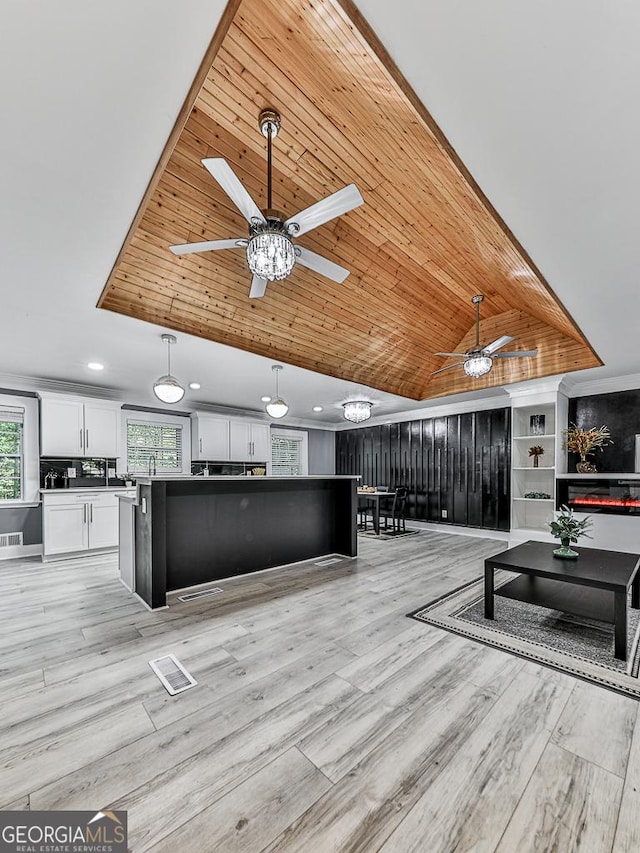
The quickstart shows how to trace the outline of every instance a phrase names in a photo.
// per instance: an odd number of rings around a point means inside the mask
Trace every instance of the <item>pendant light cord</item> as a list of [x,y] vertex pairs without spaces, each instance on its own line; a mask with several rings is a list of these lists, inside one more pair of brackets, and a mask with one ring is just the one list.
[[171,341],[167,339],[168,355],[168,375],[171,376],[171,366],[170,359]]
[[479,300],[476,304],[476,349],[480,348],[479,327]]

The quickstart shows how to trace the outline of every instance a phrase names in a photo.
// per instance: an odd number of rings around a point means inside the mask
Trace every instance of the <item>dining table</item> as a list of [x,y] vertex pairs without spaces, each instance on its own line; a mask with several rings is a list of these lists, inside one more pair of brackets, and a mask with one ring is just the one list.
[[393,498],[395,495],[395,491],[383,491],[379,490],[373,491],[358,489],[357,491],[358,499],[364,499],[373,503],[372,521],[375,534],[379,536],[380,524],[380,501],[383,499]]

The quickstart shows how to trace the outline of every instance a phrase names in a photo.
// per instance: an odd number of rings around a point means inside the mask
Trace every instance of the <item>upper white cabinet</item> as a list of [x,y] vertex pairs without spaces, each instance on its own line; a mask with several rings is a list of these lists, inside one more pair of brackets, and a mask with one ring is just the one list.
[[234,461],[252,461],[268,463],[271,458],[270,429],[269,424],[240,420],[231,420],[230,425],[230,458]]
[[120,404],[116,402],[68,397],[63,395],[41,395],[41,455],[46,456],[98,457],[115,458],[118,454],[118,436],[119,432]]
[[192,460],[225,461],[230,460],[230,423],[229,419],[197,413],[191,415]]

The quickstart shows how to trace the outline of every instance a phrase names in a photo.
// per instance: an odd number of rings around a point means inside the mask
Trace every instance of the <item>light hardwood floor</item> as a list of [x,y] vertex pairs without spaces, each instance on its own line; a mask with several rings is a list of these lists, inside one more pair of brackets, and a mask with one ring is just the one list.
[[[118,583],[115,557],[87,558],[43,565],[35,561],[0,563],[0,755],[0,809],[127,808],[133,853],[259,853],[331,853],[335,851],[406,853],[569,851],[640,851],[640,726],[635,701],[406,618],[405,613],[480,574],[483,558],[506,547],[497,540],[424,532],[417,536],[381,542],[361,537],[359,559],[324,567],[309,564],[222,582],[223,595],[150,613]],[[175,653],[200,683],[177,698],[168,696],[146,662],[168,651]]]

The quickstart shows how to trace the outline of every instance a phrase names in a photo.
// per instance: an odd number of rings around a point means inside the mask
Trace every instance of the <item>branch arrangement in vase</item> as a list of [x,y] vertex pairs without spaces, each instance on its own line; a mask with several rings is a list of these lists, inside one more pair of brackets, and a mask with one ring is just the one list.
[[533,467],[538,467],[539,463],[539,456],[544,455],[544,449],[541,445],[536,445],[529,448],[528,455],[533,458]]
[[595,473],[596,469],[595,465],[587,460],[587,456],[593,456],[592,450],[598,449],[602,451],[604,447],[614,443],[610,437],[610,431],[606,425],[586,429],[580,428],[575,424],[570,424],[570,428],[564,431],[564,446],[568,451],[580,454],[580,461],[576,466],[578,473]]

